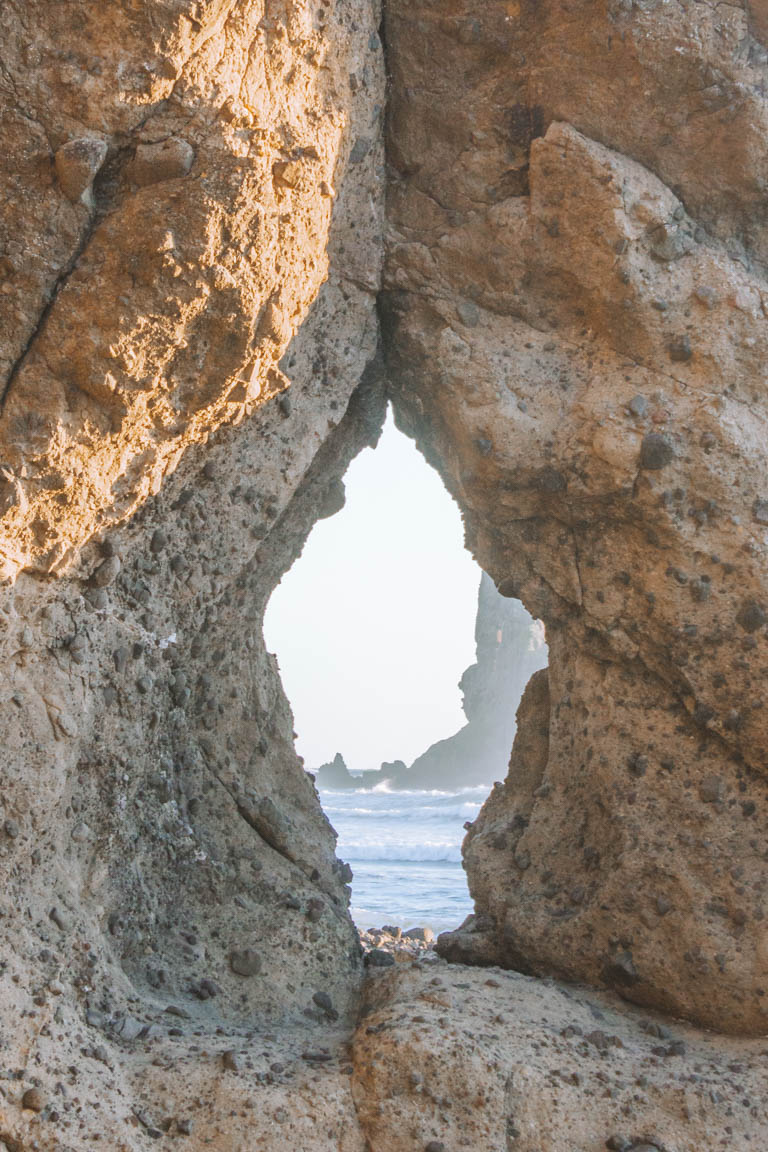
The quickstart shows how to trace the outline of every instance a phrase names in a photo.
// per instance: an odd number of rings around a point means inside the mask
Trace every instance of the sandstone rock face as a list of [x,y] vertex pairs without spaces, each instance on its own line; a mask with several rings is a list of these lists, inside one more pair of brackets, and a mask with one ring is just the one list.
[[349,0],[331,12],[320,3],[289,0],[266,7],[258,0],[164,0],[159,4],[5,5],[2,20],[5,155],[0,254],[3,262],[0,461],[3,466],[2,572],[70,570],[82,563],[79,549],[93,534],[130,518],[160,486],[188,448],[261,408],[274,409],[293,378],[281,360],[324,283],[333,258],[335,274],[324,293],[327,331],[337,328],[313,372],[314,386],[330,394],[334,342],[353,382],[361,366],[339,331],[343,326],[359,348],[378,281],[380,210],[380,52],[368,0]]
[[481,971],[445,966],[415,965],[376,977],[367,989],[363,1021],[355,1038],[352,1090],[360,1122],[372,1152],[387,1152],[395,1132],[399,1150],[417,1152],[436,1147],[522,1152],[673,1152],[700,1152],[704,1149],[761,1147],[766,1132],[764,1041],[716,1038],[691,1027],[628,1010],[616,997],[493,970]]
[[[385,93],[379,10],[367,0],[171,0],[74,4],[9,0],[0,14],[0,515],[1,981],[5,1078],[0,1089],[0,1143],[17,1150],[141,1149],[167,1131],[195,1149],[469,1148],[694,1152],[713,1145],[753,1150],[767,1142],[759,1041],[710,1037],[668,1020],[674,1014],[723,1032],[764,1033],[768,1025],[768,789],[765,775],[768,476],[766,472],[766,21],[762,4],[387,0],[385,24],[390,85]],[[518,968],[531,977],[421,964],[396,974],[369,973],[370,994],[349,1047],[363,975],[335,838],[293,747],[292,717],[260,628],[265,603],[317,519],[341,507],[346,464],[382,427],[385,371],[400,424],[413,434],[464,510],[470,547],[502,591],[545,622],[551,663],[526,690],[510,770],[469,832],[465,857],[477,915],[440,945],[453,959]],[[667,1015],[647,1020],[594,985]],[[577,991],[548,981],[552,975],[594,986]],[[384,101],[389,169],[385,236]]]
[[[142,1053],[177,1024],[185,1035],[295,1021],[311,1033],[328,1023],[312,996],[324,992],[343,1021],[355,1006],[361,969],[359,942],[346,910],[349,895],[332,831],[293,747],[293,719],[261,630],[264,604],[317,518],[338,509],[346,464],[381,429],[384,401],[377,374],[375,300],[382,251],[381,49],[368,3],[322,4],[190,3],[4,6],[2,14],[3,189],[0,219],[3,408],[0,423],[3,586],[0,590],[0,745],[2,749],[0,946],[11,991],[2,1004],[14,1021],[5,1058],[26,1076],[6,1094],[0,1136],[53,1148],[92,1148],[99,1132],[110,1148],[141,1146],[146,1137],[134,1116],[128,1048]],[[28,1087],[44,1089],[50,1101],[36,1119],[18,1105]],[[69,1097],[106,1095],[110,1107],[77,1112]],[[69,1065],[78,1068],[60,1100],[53,1091]],[[350,156],[359,138],[370,142],[364,155]]]
[[482,567],[546,624],[550,651],[548,757],[539,787],[529,795],[510,778],[468,844],[469,882],[490,896],[477,910],[492,917],[495,954],[510,963],[618,987],[630,997],[726,1030],[761,1032],[768,1026],[766,718],[761,684],[766,666],[765,403],[760,381],[766,341],[763,216],[756,203],[766,175],[764,53],[740,8],[602,3],[578,8],[556,2],[515,6],[404,4],[389,5],[388,52],[392,63],[390,237],[384,301],[389,371],[400,421],[416,438],[466,512],[469,540]]

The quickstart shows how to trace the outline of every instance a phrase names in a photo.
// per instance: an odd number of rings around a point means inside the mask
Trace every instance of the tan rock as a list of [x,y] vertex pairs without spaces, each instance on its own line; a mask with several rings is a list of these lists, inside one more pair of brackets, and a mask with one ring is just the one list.
[[194,159],[194,149],[188,141],[179,137],[171,137],[156,143],[138,144],[135,155],[128,168],[128,178],[138,185],[144,186],[168,180],[178,179],[186,175],[191,169]]
[[[762,1148],[768,1130],[760,1045],[721,1034],[766,1032],[766,845],[766,428],[766,29],[759,4],[388,1],[386,88],[378,11],[364,0],[318,0],[61,4],[32,0],[0,10],[0,206],[0,746],[2,750],[0,943],[6,1067],[35,1073],[3,1102],[2,1139],[10,1147],[136,1150],[167,1132],[224,1152],[288,1146],[320,1152],[473,1148],[536,1150]],[[339,508],[346,465],[382,428],[385,372],[399,423],[414,435],[463,508],[469,546],[500,587],[546,623],[551,667],[528,685],[508,779],[494,790],[466,839],[466,862],[477,914],[440,948],[474,967],[411,962],[427,948],[384,940],[361,1015],[362,957],[333,833],[293,745],[293,718],[261,629],[265,604],[318,518]],[[608,985],[649,1009],[648,1019],[608,993],[575,987]],[[534,977],[477,969],[477,964],[520,968]],[[719,1030],[704,1035],[677,1015]]]
[[72,201],[81,200],[90,206],[91,202],[89,195],[94,178],[101,168],[107,155],[108,147],[105,140],[94,137],[84,137],[70,141],[57,150],[55,157],[56,174],[60,187],[67,198]]
[[[500,971],[440,966],[437,990],[434,969],[415,966],[378,975],[368,984],[365,1018],[355,1037],[352,1089],[360,1123],[372,1152],[386,1152],[395,1133],[402,1152],[422,1152],[434,1140],[446,1147],[522,1152],[596,1152],[603,1149],[679,1149],[691,1152],[724,1146],[745,1150],[764,1141],[766,1078],[760,1040],[720,1039],[676,1021],[644,1016],[612,996]],[[452,997],[450,1014],[442,1000]]]
[[[546,624],[550,655],[549,701],[527,702],[507,782],[492,795],[466,841],[466,863],[477,914],[470,930],[442,943],[444,952],[617,987],[628,998],[729,1031],[764,1032],[768,1021],[760,954],[768,875],[762,849],[768,802],[763,756],[768,739],[760,680],[765,662],[766,543],[754,513],[768,488],[763,449],[768,413],[754,381],[761,377],[766,336],[760,263],[768,234],[755,220],[751,175],[765,169],[765,103],[753,85],[760,55],[734,52],[746,32],[745,12],[598,4],[575,18],[554,1],[509,12],[390,4],[388,58],[392,67],[390,239],[384,300],[387,363],[399,421],[417,440],[465,512],[468,542],[484,569]],[[704,147],[698,115],[702,95],[692,76],[722,76],[715,104],[740,108],[727,133],[716,112]],[[701,797],[711,776],[721,781],[715,801]],[[546,731],[546,759],[535,753],[539,730]]]

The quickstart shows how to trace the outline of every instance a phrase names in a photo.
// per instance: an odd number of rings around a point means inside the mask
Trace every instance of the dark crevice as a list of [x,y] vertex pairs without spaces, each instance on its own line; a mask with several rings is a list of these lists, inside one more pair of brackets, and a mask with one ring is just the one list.
[[8,397],[39,335],[43,329],[59,294],[77,267],[90,241],[95,225],[95,220],[92,216],[74,253],[54,282],[47,300],[42,309],[37,323],[8,374],[0,398],[0,418],[4,413]]
[[93,207],[76,249],[56,278],[34,328],[8,374],[0,396],[0,418],[4,412],[8,398],[31,352],[38,337],[43,330],[59,295],[79,265],[96,230],[105,218],[119,206],[123,184],[123,173],[134,152],[133,136],[143,129],[149,119],[158,113],[155,107],[152,112],[137,124],[129,141],[112,151],[94,178],[91,188]]

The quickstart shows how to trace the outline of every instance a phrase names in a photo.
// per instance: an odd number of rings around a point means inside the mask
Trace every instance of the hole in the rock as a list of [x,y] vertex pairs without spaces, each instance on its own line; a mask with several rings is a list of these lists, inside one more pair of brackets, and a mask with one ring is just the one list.
[[345,477],[346,505],[337,515],[315,524],[303,552],[271,597],[264,624],[267,647],[278,655],[283,682],[294,712],[298,752],[315,775],[324,809],[338,834],[338,855],[353,867],[351,912],[359,928],[429,926],[436,932],[458,926],[472,908],[460,855],[465,822],[474,819],[493,782],[505,778],[514,735],[516,707],[529,676],[548,661],[543,629],[516,600],[503,598],[464,548],[461,514],[442,482],[411,441],[397,429],[390,411],[377,449],[365,449],[351,464]]

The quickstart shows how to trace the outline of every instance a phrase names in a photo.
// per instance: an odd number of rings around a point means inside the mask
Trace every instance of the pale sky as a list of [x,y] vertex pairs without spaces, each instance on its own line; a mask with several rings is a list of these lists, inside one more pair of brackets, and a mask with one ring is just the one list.
[[294,712],[298,751],[311,771],[341,751],[350,770],[376,769],[384,759],[410,762],[434,742],[455,732],[464,722],[458,681],[465,668],[474,661],[474,626],[480,570],[464,547],[461,515],[439,477],[389,415],[377,450],[366,449],[353,461],[345,477],[347,502],[340,514],[315,524],[302,554],[274,592],[266,613],[264,631],[268,650],[277,654],[284,685]]

